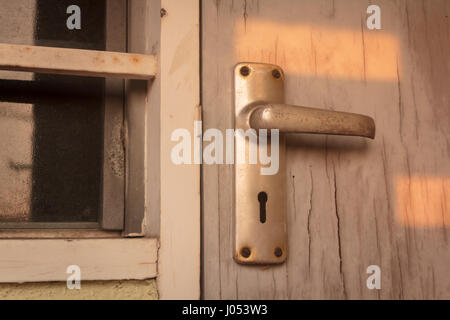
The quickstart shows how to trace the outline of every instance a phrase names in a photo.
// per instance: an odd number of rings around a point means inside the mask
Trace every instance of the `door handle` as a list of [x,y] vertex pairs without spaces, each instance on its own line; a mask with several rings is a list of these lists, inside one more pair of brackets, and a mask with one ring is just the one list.
[[249,126],[257,130],[262,129],[278,129],[280,133],[299,133],[322,134],[358,136],[374,139],[375,135],[375,124],[373,119],[367,116],[351,113],[333,111],[282,104],[266,104],[256,106],[250,114],[249,121]]
[[[258,63],[240,63],[235,68],[234,74],[235,86],[234,90],[235,100],[235,129],[239,132],[235,136],[235,156],[234,207],[235,211],[234,230],[235,234],[234,259],[240,264],[281,264],[287,259],[286,194],[286,171],[285,156],[286,144],[285,134],[296,133],[321,134],[357,136],[375,139],[375,123],[373,119],[364,115],[311,108],[285,104],[284,89],[284,74],[280,66]],[[278,130],[278,171],[273,174],[263,175],[261,169],[265,166],[260,163],[253,164],[236,161],[241,146],[245,147],[245,159],[249,159],[249,153],[253,146],[259,147],[261,139],[254,139],[264,128],[269,136],[271,130]],[[241,133],[250,129],[256,130],[252,140],[248,134]],[[267,139],[267,149],[272,150],[271,139]]]

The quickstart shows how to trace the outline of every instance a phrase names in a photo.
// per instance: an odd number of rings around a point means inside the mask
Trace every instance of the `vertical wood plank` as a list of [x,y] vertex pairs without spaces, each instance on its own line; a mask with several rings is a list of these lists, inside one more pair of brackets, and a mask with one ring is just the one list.
[[[124,131],[123,125],[124,119],[124,79],[119,79],[105,78],[104,143],[103,176],[103,195],[101,225],[103,229],[110,230],[122,230],[124,225],[125,199],[125,164],[124,143],[123,139]],[[127,34],[126,2],[122,0],[107,1],[106,51],[111,51],[126,52]]]
[[[144,235],[146,187],[145,178],[145,164],[146,158],[145,154],[147,101],[147,82],[135,80],[126,80],[125,84],[126,96],[125,121],[126,159],[126,181],[125,212],[125,227],[124,234],[131,237],[142,236]],[[137,53],[146,53],[146,48],[145,43],[148,36],[147,28],[145,28],[148,18],[146,9],[147,1],[127,1],[128,7],[128,37],[127,48],[128,52]]]
[[160,5],[165,11],[161,19],[160,68],[160,92],[161,96],[160,113],[161,132],[160,185],[161,225],[158,287],[161,299],[198,299],[200,295],[200,166],[195,164],[189,165],[175,165],[171,158],[171,149],[177,143],[171,141],[172,133],[178,129],[187,129],[193,138],[194,121],[199,120],[200,108],[200,65],[199,0],[180,1],[176,0],[163,0]]

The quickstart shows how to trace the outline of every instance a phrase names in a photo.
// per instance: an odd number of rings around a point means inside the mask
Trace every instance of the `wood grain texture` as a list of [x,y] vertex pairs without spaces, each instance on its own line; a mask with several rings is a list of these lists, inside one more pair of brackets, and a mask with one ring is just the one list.
[[71,75],[99,77],[114,77],[130,79],[152,79],[156,73],[156,60],[154,56],[148,55],[133,54],[114,52],[47,47],[19,45],[11,44],[0,44],[0,70],[22,71]]
[[158,300],[158,293],[155,279],[150,280],[102,281],[92,281],[82,282],[81,286],[81,290],[71,290],[67,288],[66,282],[34,283],[10,284],[0,284],[0,300]]
[[105,239],[116,238],[121,238],[121,231],[108,231],[92,229],[4,229],[0,231],[0,239],[68,239],[92,239],[101,238]]
[[158,245],[156,239],[76,239],[71,240],[53,239],[43,239],[15,240],[0,240],[0,282],[7,283],[66,281],[68,277],[66,271],[69,265],[76,265],[81,268],[81,281],[96,280],[125,280],[129,279],[138,280],[153,278],[158,274],[156,270]]
[[[374,117],[377,127],[377,136],[374,142],[360,138],[295,135],[288,137],[287,156],[289,257],[287,263],[278,267],[251,267],[237,265],[233,260],[233,170],[232,166],[203,166],[203,297],[210,299],[450,299],[450,250],[449,246],[450,226],[450,108],[450,29],[449,25],[450,3],[444,0],[377,0],[382,12],[382,31],[370,31],[365,26],[366,10],[372,1],[344,0],[252,0],[218,1],[205,0],[202,7],[203,107],[204,130],[233,128],[232,70],[236,63],[246,61],[273,63],[281,66],[286,74],[286,103],[365,114]],[[382,290],[368,290],[366,268],[371,265],[379,265],[382,272]]]
[[[126,151],[125,156],[126,160],[125,207],[125,224],[124,235],[132,237],[140,236],[144,236],[144,224],[146,212],[145,202],[147,185],[145,180],[146,144],[146,130],[147,98],[149,85],[152,81],[145,82],[137,80],[126,80],[125,83],[125,131]],[[128,25],[127,48],[128,52],[143,54],[147,52],[147,48],[145,44],[145,40],[148,36],[149,28],[146,28],[149,17],[146,9],[147,1],[128,1]]]
[[160,175],[160,247],[158,263],[158,287],[160,299],[200,299],[200,266],[201,262],[200,217],[200,165],[177,165],[172,161],[171,152],[176,143],[170,140],[174,131],[181,128],[186,129],[193,135],[194,121],[199,120],[200,110],[200,45],[200,32],[199,28],[200,16],[199,0],[163,0],[160,5],[168,12],[161,20],[161,40],[159,48],[160,74],[159,84],[160,94]]
[[[123,230],[124,224],[125,202],[125,167],[124,124],[124,94],[125,84],[123,79],[111,78],[106,78],[105,83],[104,135],[103,178],[103,190],[101,222],[102,229],[109,230]],[[126,32],[127,28],[127,17],[126,2],[119,0],[107,1],[106,44],[106,51],[126,52],[127,36]]]

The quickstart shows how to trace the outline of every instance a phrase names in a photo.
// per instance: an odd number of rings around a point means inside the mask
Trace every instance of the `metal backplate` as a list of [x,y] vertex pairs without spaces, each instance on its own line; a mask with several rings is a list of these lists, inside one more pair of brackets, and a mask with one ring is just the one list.
[[[245,135],[237,133],[235,143],[235,230],[235,251],[234,255],[236,262],[244,264],[280,264],[286,260],[287,250],[286,218],[285,147],[285,140],[282,134],[279,138],[279,167],[277,173],[273,175],[262,175],[261,169],[269,166],[260,164],[259,155],[257,164],[249,164],[249,151],[251,144],[256,143]],[[249,130],[249,115],[256,105],[268,103],[284,103],[284,74],[277,66],[267,64],[247,63],[240,63],[235,68],[235,129]],[[239,163],[238,159],[239,145],[245,145],[246,163]],[[261,197],[265,199],[265,218],[261,219]],[[271,150],[270,141],[272,137],[268,136],[268,150]]]

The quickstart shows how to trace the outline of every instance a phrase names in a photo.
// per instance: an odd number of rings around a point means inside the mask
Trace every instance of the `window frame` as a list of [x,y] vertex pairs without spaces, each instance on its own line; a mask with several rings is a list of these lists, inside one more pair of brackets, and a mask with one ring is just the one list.
[[[51,239],[0,239],[0,282],[12,282],[4,275],[15,270],[1,257],[7,252],[10,261],[16,259],[16,268],[20,266],[25,270],[20,282],[36,281],[36,269],[30,268],[34,262],[41,266],[45,263],[36,253],[45,252],[53,245],[58,246],[60,257],[73,262],[80,261],[80,255],[87,255],[86,264],[94,263],[91,267],[92,272],[86,280],[112,280],[157,278],[160,299],[200,299],[200,165],[178,166],[171,162],[171,133],[178,128],[185,128],[193,134],[193,122],[201,119],[200,90],[200,0],[186,0],[181,2],[177,0],[127,0],[129,28],[128,51],[144,54],[140,57],[147,61],[145,72],[149,80],[144,85],[133,80],[126,80],[125,142],[127,146],[126,155],[126,177],[133,173],[143,178],[137,186],[130,185],[130,180],[126,180],[125,205],[126,211],[124,235],[131,238],[112,239],[100,231],[94,231],[99,238],[74,240],[78,237],[77,230],[60,230],[61,235]],[[119,273],[113,273],[118,256],[111,254],[120,246],[130,249],[121,251],[120,259],[131,262]],[[131,152],[130,140],[144,146],[140,153]],[[137,211],[141,216],[132,223],[127,220],[128,212]],[[95,265],[94,255],[100,255],[110,263]],[[54,281],[47,271],[38,281]],[[140,262],[149,266],[143,274],[138,270]],[[133,119],[140,119],[140,125],[131,127]],[[21,254],[14,255],[14,248],[24,248]],[[132,154],[138,158],[134,166]],[[127,230],[127,224],[134,226]],[[90,231],[82,230],[85,235]],[[138,242],[144,249],[139,249]],[[65,281],[66,275],[60,280]],[[75,246],[82,243],[86,245]]]
[[[124,139],[125,131],[125,112],[126,108],[125,99],[125,83],[124,79],[111,78],[105,78],[104,125],[103,159],[102,182],[102,200],[99,220],[101,229],[106,230],[124,230],[125,208],[125,169],[126,165],[125,160],[125,153],[126,147]],[[113,52],[127,52],[127,34],[128,28],[127,5],[126,1],[115,0],[106,2],[106,51]]]

